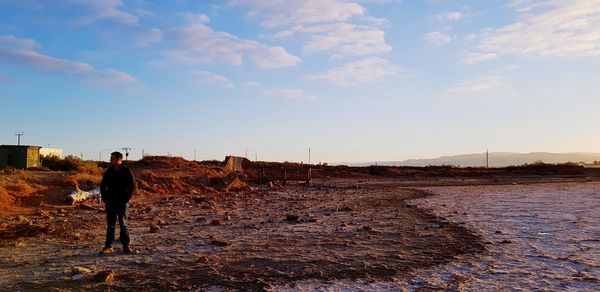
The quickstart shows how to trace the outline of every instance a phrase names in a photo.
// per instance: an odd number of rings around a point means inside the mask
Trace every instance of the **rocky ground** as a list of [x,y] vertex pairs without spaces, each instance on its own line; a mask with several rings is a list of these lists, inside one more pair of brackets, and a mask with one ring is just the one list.
[[[89,202],[72,206],[63,202],[75,183],[90,185],[99,180],[101,172],[94,165],[70,172],[42,172],[6,171],[0,174],[0,291],[101,291],[292,290],[328,289],[327,283],[340,283],[352,289],[384,290],[411,287],[415,290],[439,287],[452,290],[462,290],[468,277],[438,277],[434,286],[422,285],[417,275],[432,268],[484,257],[495,242],[482,237],[483,232],[464,223],[451,220],[457,210],[449,215],[427,207],[414,206],[414,199],[432,197],[430,191],[443,186],[496,186],[500,189],[536,183],[547,185],[569,182],[577,185],[600,180],[600,172],[573,166],[525,166],[521,168],[491,169],[371,167],[367,168],[321,167],[314,170],[312,184],[307,186],[299,182],[307,177],[307,166],[260,163],[246,173],[251,185],[246,185],[246,176],[225,171],[219,162],[193,162],[175,158],[152,157],[130,164],[140,186],[129,208],[132,246],[138,253],[131,255],[122,254],[118,243],[113,254],[99,255],[105,236],[105,218],[103,206]],[[283,187],[277,176],[291,179]]]
[[[484,248],[479,238],[463,227],[408,204],[404,200],[425,196],[426,192],[404,187],[378,183],[349,184],[317,184],[312,186],[258,187],[249,191],[203,195],[178,195],[137,198],[132,204],[130,212],[132,244],[139,253],[132,255],[120,254],[120,246],[116,246],[117,253],[102,256],[97,254],[103,244],[105,225],[103,212],[88,207],[43,205],[33,214],[4,217],[0,253],[0,285],[9,290],[36,291],[130,290],[148,291],[212,289],[219,290],[266,290],[283,285],[293,287],[293,282],[310,279],[325,281],[340,279],[385,280],[419,269],[448,262],[458,255],[481,252]],[[100,271],[113,271],[111,279],[93,277]],[[76,266],[90,270],[74,270]]]

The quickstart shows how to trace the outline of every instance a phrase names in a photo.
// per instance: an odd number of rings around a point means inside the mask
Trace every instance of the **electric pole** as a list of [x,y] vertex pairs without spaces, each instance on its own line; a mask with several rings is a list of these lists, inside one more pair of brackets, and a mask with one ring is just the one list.
[[130,147],[125,147],[121,149],[125,151],[125,158],[126,162],[128,160],[129,152],[131,149]]
[[486,149],[486,168],[489,168],[489,151],[490,150]]
[[310,166],[311,162],[311,149],[309,146],[308,151],[308,163]]
[[18,146],[20,146],[20,140],[21,136],[25,135],[24,134],[24,132],[15,132],[15,135],[18,136]]

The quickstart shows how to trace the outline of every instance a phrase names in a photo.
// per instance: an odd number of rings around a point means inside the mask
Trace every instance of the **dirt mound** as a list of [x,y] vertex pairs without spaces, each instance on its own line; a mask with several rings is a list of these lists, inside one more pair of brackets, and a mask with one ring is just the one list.
[[34,208],[38,206],[43,202],[47,204],[61,204],[67,193],[71,191],[74,186],[79,180],[84,181],[76,173],[70,172],[36,171],[20,171],[6,171],[0,172],[0,215],[17,212],[22,212],[24,208]]

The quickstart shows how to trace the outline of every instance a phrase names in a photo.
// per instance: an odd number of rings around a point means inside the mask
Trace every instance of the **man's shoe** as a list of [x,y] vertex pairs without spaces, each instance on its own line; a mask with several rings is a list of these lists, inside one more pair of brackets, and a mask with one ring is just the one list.
[[123,253],[126,254],[135,254],[136,252],[136,251],[128,247],[126,247],[123,249]]
[[100,254],[109,254],[114,252],[114,251],[112,247],[105,247],[102,249],[103,250],[98,253]]

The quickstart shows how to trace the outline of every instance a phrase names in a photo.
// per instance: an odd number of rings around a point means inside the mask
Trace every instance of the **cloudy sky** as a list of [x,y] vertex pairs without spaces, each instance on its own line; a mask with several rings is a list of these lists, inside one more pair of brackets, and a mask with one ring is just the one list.
[[67,0],[59,1],[25,0],[0,0],[0,144],[17,144],[16,132],[25,132],[21,143],[64,149],[65,153],[93,159],[121,147],[131,147],[133,159],[145,154],[167,154],[200,159],[220,159],[229,154],[274,161],[307,161],[310,146],[313,162],[349,162],[422,158],[486,151],[548,152],[600,151],[600,0],[514,0],[510,1],[396,0],[240,0],[218,1]]

